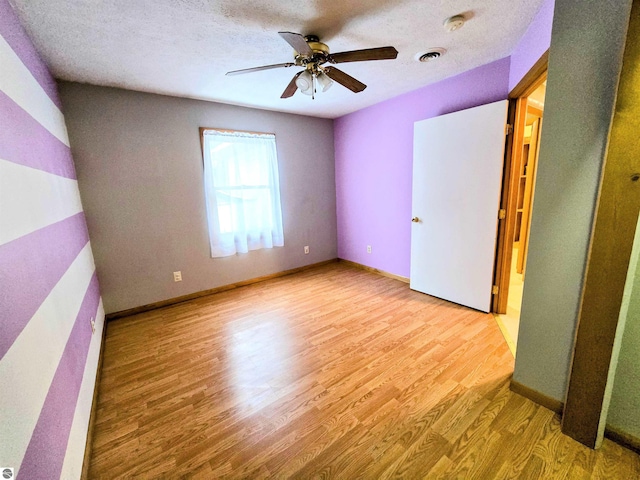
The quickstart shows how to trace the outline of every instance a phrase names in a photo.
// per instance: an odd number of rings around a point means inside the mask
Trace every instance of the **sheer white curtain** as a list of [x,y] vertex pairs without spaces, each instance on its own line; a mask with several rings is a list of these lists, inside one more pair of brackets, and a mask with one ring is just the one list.
[[275,135],[211,130],[203,130],[204,172],[205,192],[211,251],[211,257],[223,257],[258,249],[284,245]]

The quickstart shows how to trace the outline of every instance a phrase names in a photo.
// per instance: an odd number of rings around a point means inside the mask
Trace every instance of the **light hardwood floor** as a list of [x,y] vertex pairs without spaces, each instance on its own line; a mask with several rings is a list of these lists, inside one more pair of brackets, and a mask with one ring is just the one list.
[[517,273],[516,268],[518,253],[518,247],[514,247],[512,257],[512,267],[510,275],[507,308],[506,314],[494,314],[497,322],[514,357],[516,352],[519,328],[521,307],[523,295],[524,280],[522,274]]
[[411,291],[407,284],[338,263],[108,323],[89,478],[340,478],[349,479],[414,478],[631,479],[640,477],[640,457],[608,440],[595,452],[561,434],[557,415],[508,390],[514,360],[492,316]]

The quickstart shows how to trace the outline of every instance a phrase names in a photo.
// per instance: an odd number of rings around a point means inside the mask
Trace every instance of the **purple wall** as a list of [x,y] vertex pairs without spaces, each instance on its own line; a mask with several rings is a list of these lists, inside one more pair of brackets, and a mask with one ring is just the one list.
[[550,46],[553,15],[555,0],[545,0],[538,12],[520,41],[511,54],[511,64],[509,78],[509,91],[511,91],[531,68],[535,63]]
[[[337,119],[334,125],[338,236],[338,257],[402,276],[409,277],[410,259],[411,178],[412,172],[413,122],[507,98],[508,93],[523,77],[549,47],[555,0],[545,0],[529,27],[509,58],[503,59]],[[372,254],[366,254],[366,245],[372,245]]]
[[53,102],[61,109],[61,104],[57,93],[56,84],[47,67],[41,59],[35,48],[22,27],[12,8],[7,0],[0,0],[0,34],[29,70],[33,76]]
[[[508,98],[509,58],[505,58],[337,119],[334,125],[338,235],[338,254],[340,258],[366,265],[401,276],[409,277],[410,261],[411,190],[414,122]],[[367,255],[366,246],[372,245],[372,253]]]
[[[14,468],[18,479],[79,478],[81,469],[97,364],[104,315],[72,158],[55,82],[39,56],[7,0],[0,0],[0,35],[6,42],[0,42],[3,62],[0,73],[11,72],[0,89],[0,389],[0,466]],[[91,319],[95,320],[96,332],[92,334]]]

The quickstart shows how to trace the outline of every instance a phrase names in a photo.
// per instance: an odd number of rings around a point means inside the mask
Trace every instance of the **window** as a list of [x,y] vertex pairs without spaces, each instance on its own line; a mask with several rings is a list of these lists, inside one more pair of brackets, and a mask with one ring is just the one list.
[[275,135],[271,134],[254,133],[208,129],[201,129],[204,161],[204,183],[211,251],[211,257],[223,257],[258,249],[284,245]]

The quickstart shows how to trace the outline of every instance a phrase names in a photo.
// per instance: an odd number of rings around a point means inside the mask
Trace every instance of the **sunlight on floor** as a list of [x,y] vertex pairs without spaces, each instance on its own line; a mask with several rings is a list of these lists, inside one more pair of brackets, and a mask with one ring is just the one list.
[[248,318],[246,322],[237,322],[229,323],[227,334],[230,341],[229,360],[232,367],[228,379],[230,388],[233,392],[237,409],[247,415],[254,413],[275,397],[275,390],[289,384],[289,379],[292,375],[293,367],[291,363],[293,345],[290,332],[286,327],[286,322],[276,316],[270,319],[259,316],[255,318]]
[[493,314],[513,355],[515,356],[519,325],[521,302],[522,304],[523,284],[523,275],[516,272],[516,265],[518,250],[516,245],[513,251],[511,272],[509,286],[509,292],[507,304],[507,314]]

